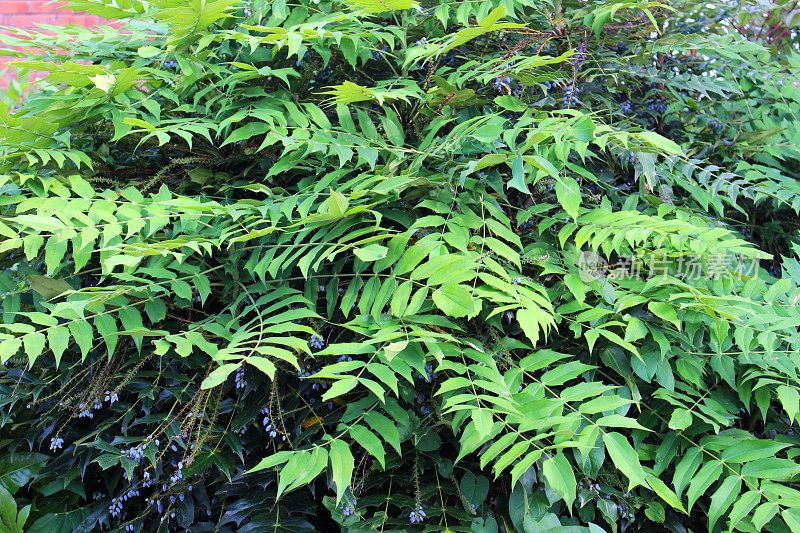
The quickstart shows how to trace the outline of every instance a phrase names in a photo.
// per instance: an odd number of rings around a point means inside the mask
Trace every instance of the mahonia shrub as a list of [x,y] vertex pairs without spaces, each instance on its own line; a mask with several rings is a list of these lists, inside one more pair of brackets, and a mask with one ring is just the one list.
[[21,70],[48,74],[34,89],[1,98],[0,151],[0,364],[0,516],[4,531],[547,531],[800,531],[800,440],[794,429],[800,405],[800,264],[798,260],[800,66],[792,11],[698,3],[499,0],[419,3],[408,0],[203,0],[70,0],[69,7],[124,22],[121,27],[9,30],[1,39]]

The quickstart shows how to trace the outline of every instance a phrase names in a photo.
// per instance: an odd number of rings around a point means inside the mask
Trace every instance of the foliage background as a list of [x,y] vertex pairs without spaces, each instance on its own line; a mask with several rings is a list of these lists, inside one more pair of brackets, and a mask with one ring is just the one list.
[[48,35],[19,30],[2,38],[8,49],[35,41],[38,56],[19,61],[20,69],[50,73],[30,94],[7,93],[2,104],[0,198],[0,291],[3,319],[0,335],[0,515],[3,531],[516,531],[799,531],[799,388],[798,105],[800,101],[795,4],[540,1],[514,0],[419,4],[406,0],[236,2],[232,0],[72,0],[70,7],[126,21],[125,31],[51,27]]

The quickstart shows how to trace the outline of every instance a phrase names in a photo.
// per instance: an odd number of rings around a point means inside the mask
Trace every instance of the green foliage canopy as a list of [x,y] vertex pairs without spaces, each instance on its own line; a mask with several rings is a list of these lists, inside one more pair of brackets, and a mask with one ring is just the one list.
[[0,266],[3,459],[0,463],[0,516],[5,523],[38,531],[122,530],[263,531],[269,530],[615,531],[653,527],[677,531],[800,531],[800,440],[793,429],[800,406],[800,264],[797,259],[799,63],[792,37],[759,40],[752,28],[762,19],[732,15],[726,5],[513,0],[422,4],[406,0],[268,2],[72,0],[71,7],[127,21],[124,30],[55,28],[47,35],[18,31],[2,38],[8,47],[35,44],[37,55],[18,66],[49,75],[21,102],[6,97],[0,129]]

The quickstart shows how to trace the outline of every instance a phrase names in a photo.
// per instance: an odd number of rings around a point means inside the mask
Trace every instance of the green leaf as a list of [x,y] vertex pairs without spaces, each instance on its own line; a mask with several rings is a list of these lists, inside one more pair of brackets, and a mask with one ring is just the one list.
[[736,474],[731,474],[724,480],[720,486],[711,497],[711,501],[708,513],[708,525],[710,531],[721,515],[725,513],[739,495],[742,484],[742,478]]
[[685,509],[678,496],[662,481],[657,476],[647,473],[646,478],[647,483],[659,497],[672,507],[686,514],[688,514]]
[[559,452],[550,458],[544,461],[542,465],[542,471],[550,486],[559,496],[563,498],[568,509],[572,512],[572,504],[576,496],[576,487],[577,485],[572,466],[564,454]]
[[384,355],[389,363],[401,352],[408,346],[408,340],[401,340],[403,341],[398,341],[387,344],[383,349]]
[[511,96],[506,95],[502,95],[495,97],[494,102],[499,106],[507,110],[514,112],[519,112],[527,110],[527,105],[518,98]]
[[47,336],[50,350],[53,352],[57,368],[60,364],[61,358],[68,345],[70,336],[68,328],[61,326],[47,328]]
[[143,46],[138,48],[137,52],[139,56],[148,59],[156,56],[161,54],[162,50],[154,46]]
[[673,411],[668,425],[670,429],[677,430],[683,430],[689,427],[692,423],[692,416],[691,412],[686,409],[678,408]]
[[555,187],[556,195],[558,201],[569,215],[573,218],[577,218],[579,213],[579,209],[581,202],[581,193],[580,188],[576,180],[570,177],[559,177],[556,181]]
[[373,262],[386,257],[389,248],[376,244],[372,244],[362,248],[356,248],[353,250],[355,255],[364,262]]
[[758,459],[764,459],[772,457],[782,450],[790,445],[789,443],[777,442],[767,439],[747,439],[726,448],[720,457],[726,464],[739,464],[749,462]]
[[44,334],[39,332],[33,332],[25,335],[22,338],[24,350],[29,359],[29,364],[31,366],[44,349],[46,338]]
[[74,320],[67,325],[73,337],[81,350],[82,356],[84,360],[93,345],[93,330],[91,325],[85,320]]
[[524,162],[522,155],[514,158],[511,164],[512,174],[512,178],[508,183],[508,187],[513,188],[525,194],[530,194],[530,192],[525,181]]
[[394,422],[385,416],[375,411],[368,411],[363,417],[372,430],[376,432],[400,454],[401,453],[399,432]]
[[771,480],[782,481],[789,480],[800,472],[800,465],[792,459],[774,458],[769,458],[759,459],[749,462],[742,467],[741,474],[743,477],[752,476]]
[[603,441],[615,468],[619,470],[628,477],[629,481],[628,490],[638,485],[647,486],[647,482],[645,477],[645,473],[640,463],[636,452],[625,437],[619,433],[615,432],[603,434]]
[[22,487],[28,484],[31,479],[45,466],[48,457],[46,454],[18,451],[13,454],[0,458],[0,486],[15,494]]
[[465,286],[454,283],[447,283],[438,288],[433,291],[432,297],[434,304],[446,314],[455,318],[471,315],[475,313],[475,305],[469,291]]
[[800,511],[795,508],[788,508],[781,511],[781,515],[786,523],[789,527],[792,533],[800,533]]
[[475,139],[483,143],[488,143],[490,144],[499,139],[502,132],[502,124],[499,122],[487,122],[472,133]]
[[347,0],[345,3],[353,9],[362,9],[366,14],[383,13],[389,11],[393,11],[409,9],[416,7],[418,3],[412,0]]
[[328,209],[328,214],[338,217],[343,217],[349,206],[349,200],[342,194],[331,189],[329,199],[327,203]]
[[665,510],[662,504],[656,501],[650,501],[645,509],[645,515],[652,521],[660,524],[664,523],[666,517]]
[[473,170],[474,173],[477,173],[486,168],[500,164],[505,162],[508,160],[508,156],[501,154],[486,154],[478,161]]
[[489,410],[481,408],[476,408],[470,413],[476,430],[482,439],[488,437],[493,427],[493,418],[492,414]]
[[751,519],[756,531],[761,531],[766,523],[770,521],[777,513],[779,509],[778,505],[773,502],[767,502],[758,506],[752,515]]
[[85,180],[81,176],[75,175],[71,175],[68,179],[73,192],[77,193],[80,197],[85,198],[91,198],[95,196],[95,191],[91,184]]
[[729,515],[729,531],[733,530],[740,521],[751,512],[761,499],[761,494],[756,490],[751,490],[741,495],[741,497],[736,500]]
[[144,129],[148,131],[154,131],[155,127],[151,124],[143,120],[131,117],[127,117],[123,119],[124,124],[125,123],[133,126],[137,126]]
[[247,472],[250,473],[277,466],[288,461],[295,453],[294,451],[283,450],[271,455],[263,459],[254,467]]
[[350,434],[354,440],[380,462],[381,466],[385,469],[385,451],[380,441],[376,435],[363,426],[357,424],[350,427]]
[[261,357],[250,356],[246,360],[247,363],[251,364],[267,375],[270,379],[274,379],[276,368],[274,364],[268,359]]
[[718,480],[723,468],[723,464],[717,460],[703,465],[692,480],[687,491],[688,505],[689,511],[696,501],[706,490],[712,483]]
[[358,383],[358,379],[353,376],[348,376],[336,381],[325,393],[322,397],[322,401],[328,401],[332,399],[345,394],[354,388]]
[[210,373],[203,381],[201,385],[201,389],[210,389],[224,382],[230,374],[240,367],[240,363],[228,363],[222,365]]
[[[587,414],[592,414],[616,410],[620,407],[633,403],[632,400],[625,399],[617,395],[603,395],[588,401],[581,404],[580,409],[581,412]],[[562,399],[570,398],[571,395],[567,396],[562,391]],[[583,384],[586,385],[598,385],[596,384]],[[580,387],[579,383],[576,387]]]
[[529,307],[517,309],[516,317],[523,331],[534,347],[539,343],[539,334],[543,327],[548,325],[552,320],[552,316],[540,309],[536,309]]
[[332,468],[332,479],[336,487],[336,503],[339,504],[347,489],[350,485],[354,469],[354,459],[349,447],[344,441],[337,439],[331,442],[329,455]]
[[791,422],[793,422],[800,408],[800,393],[795,387],[791,387],[784,385],[782,385],[777,388],[777,396],[788,416]]
[[32,289],[38,293],[44,298],[48,300],[60,296],[65,293],[73,290],[72,286],[63,279],[55,279],[43,276],[34,275],[30,275],[26,278]]
[[395,290],[391,300],[390,308],[392,315],[399,317],[403,316],[407,308],[412,289],[413,289],[413,283],[410,279],[400,284],[396,290]]
[[107,314],[96,315],[92,324],[106,343],[108,354],[113,354],[118,341],[116,322],[113,317]]
[[13,533],[22,533],[21,529],[16,528],[17,506],[13,497],[4,487],[0,486],[0,519],[1,517],[0,524],[4,532]]
[[579,275],[570,273],[564,276],[564,283],[577,301],[583,303],[586,297],[586,287]]
[[649,310],[658,317],[675,325],[676,329],[681,330],[681,321],[678,319],[676,310],[670,303],[653,301],[648,304]]
[[313,453],[306,450],[297,450],[292,453],[284,466],[279,470],[279,481],[277,489],[277,498],[291,485],[297,480],[302,478],[304,473],[311,467],[313,467],[315,460]]
[[642,138],[656,148],[661,150],[665,153],[670,154],[682,154],[683,152],[679,145],[673,141],[662,136],[654,132],[649,131],[637,132],[636,135]]
[[21,339],[17,338],[12,338],[6,340],[0,341],[0,363],[4,364],[7,360],[16,355],[22,345]]

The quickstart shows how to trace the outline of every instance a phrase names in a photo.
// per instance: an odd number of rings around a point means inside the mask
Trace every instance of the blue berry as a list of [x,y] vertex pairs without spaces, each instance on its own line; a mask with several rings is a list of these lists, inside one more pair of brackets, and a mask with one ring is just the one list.
[[143,457],[144,449],[143,445],[138,447],[134,447],[127,451],[127,456],[137,462],[140,462]]
[[324,345],[324,339],[322,335],[318,333],[319,334],[312,335],[309,341],[310,346],[315,349],[321,349]]
[[586,56],[585,51],[586,53],[586,46],[583,42],[578,50],[578,51],[573,57],[573,65],[576,66],[582,61],[584,60]]
[[579,101],[576,95],[580,90],[573,84],[565,89],[562,100],[563,107],[569,107],[577,105]]
[[123,507],[123,502],[121,498],[113,498],[110,506],[109,507],[109,511],[112,517],[116,517],[120,515],[122,511]]
[[409,519],[411,523],[422,523],[426,515],[420,504],[417,504],[415,508],[409,515]]
[[244,373],[244,367],[240,366],[237,370],[235,376],[235,389],[245,388],[247,384]]

